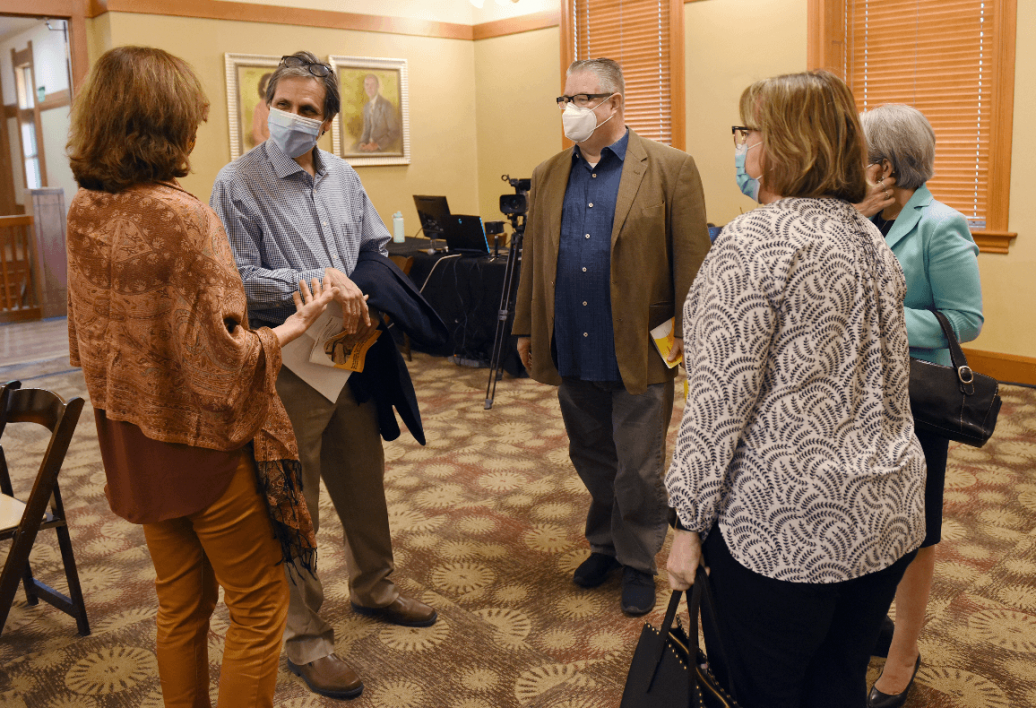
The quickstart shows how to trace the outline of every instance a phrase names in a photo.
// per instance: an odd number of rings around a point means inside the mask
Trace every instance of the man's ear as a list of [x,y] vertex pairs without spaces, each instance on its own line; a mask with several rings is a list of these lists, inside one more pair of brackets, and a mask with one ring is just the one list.
[[334,119],[337,114],[333,115],[322,123],[320,135],[322,136],[331,129]]

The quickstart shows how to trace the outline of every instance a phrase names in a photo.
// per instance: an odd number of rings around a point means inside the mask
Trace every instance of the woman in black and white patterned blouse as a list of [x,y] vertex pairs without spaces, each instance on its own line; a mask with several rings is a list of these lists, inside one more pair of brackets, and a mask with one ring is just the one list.
[[735,129],[740,181],[759,181],[755,192],[763,206],[733,220],[723,230],[700,269],[684,306],[684,336],[689,395],[666,484],[679,523],[668,565],[671,585],[678,590],[689,586],[699,561],[710,567],[719,627],[705,623],[706,646],[718,633],[727,652],[724,663],[712,662],[719,680],[734,687],[744,708],[863,708],[866,697],[866,667],[879,629],[898,582],[924,536],[924,457],[914,433],[908,397],[908,345],[902,305],[906,289],[903,271],[876,228],[853,208],[865,195],[865,146],[852,95],[841,80],[824,71],[765,79],[750,86],[740,98],[742,125]]

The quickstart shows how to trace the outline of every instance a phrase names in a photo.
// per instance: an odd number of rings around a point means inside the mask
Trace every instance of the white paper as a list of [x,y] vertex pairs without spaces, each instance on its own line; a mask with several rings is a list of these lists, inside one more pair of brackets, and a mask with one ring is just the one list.
[[[336,302],[332,302],[325,311],[302,336],[282,348],[282,361],[285,366],[334,404],[352,372],[344,369],[335,368],[329,357],[323,352],[322,339],[319,344],[316,338],[336,319],[340,324],[342,316],[340,305]],[[320,347],[320,354],[328,361],[327,365],[312,363],[311,358],[315,347]]]

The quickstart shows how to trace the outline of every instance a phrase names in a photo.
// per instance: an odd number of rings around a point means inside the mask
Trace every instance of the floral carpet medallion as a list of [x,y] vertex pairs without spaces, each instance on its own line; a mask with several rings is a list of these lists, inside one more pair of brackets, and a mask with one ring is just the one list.
[[[415,629],[386,625],[351,612],[341,525],[325,493],[321,498],[319,568],[327,592],[322,614],[335,627],[337,652],[359,672],[365,683],[363,696],[346,704],[314,696],[281,662],[275,703],[285,708],[350,705],[359,708],[606,708],[617,707],[642,619],[627,618],[619,609],[619,573],[594,591],[574,586],[570,574],[589,552],[582,531],[589,496],[571,467],[555,389],[526,379],[500,381],[493,409],[483,410],[486,371],[459,368],[443,360],[416,353],[410,369],[421,403],[428,445],[422,448],[407,434],[386,445],[386,492],[395,545],[396,581],[404,593],[437,607],[440,619],[432,628]],[[920,648],[924,659],[908,708],[1017,708],[1036,704],[1036,390],[1005,385],[999,425],[992,441],[980,450],[951,444],[942,542],[938,548],[936,578]],[[77,637],[74,621],[45,604],[28,608],[20,591],[0,639],[0,706],[8,708],[162,707],[156,664],[154,574],[140,528],[117,518],[108,510],[92,412],[86,407],[60,477],[92,630],[90,637]],[[24,488],[46,441],[20,426],[9,426],[2,443],[20,490]],[[40,578],[65,588],[54,534],[43,532],[31,559]],[[208,638],[213,705],[228,615],[220,603]],[[81,373],[74,371],[36,377],[24,385],[48,388],[66,397],[85,394]],[[646,619],[657,626],[664,610],[667,584],[664,567],[656,581],[660,602]],[[882,660],[874,659],[869,678],[876,679]],[[673,442],[681,408],[678,402],[670,437]]]

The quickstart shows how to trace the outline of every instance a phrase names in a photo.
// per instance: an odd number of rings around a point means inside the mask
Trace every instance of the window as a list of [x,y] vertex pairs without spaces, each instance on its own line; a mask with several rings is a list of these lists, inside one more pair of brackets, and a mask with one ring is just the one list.
[[853,91],[859,111],[892,102],[909,104],[923,112],[932,124],[937,139],[935,175],[928,184],[935,197],[964,213],[982,250],[1006,253],[1013,234],[1007,233],[1010,173],[1016,0],[810,0],[810,67],[825,67],[842,76]]
[[591,58],[611,57],[622,65],[626,85],[624,112],[626,123],[641,136],[683,149],[685,141],[684,113],[683,0],[563,0],[561,17],[561,42],[562,77],[572,61]]

